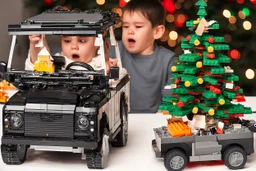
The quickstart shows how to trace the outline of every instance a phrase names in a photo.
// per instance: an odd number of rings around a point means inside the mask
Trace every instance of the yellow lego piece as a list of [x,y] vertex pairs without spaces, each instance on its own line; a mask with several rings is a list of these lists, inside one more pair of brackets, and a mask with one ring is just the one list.
[[38,59],[34,64],[34,71],[47,72],[53,72],[55,71],[55,67],[52,61],[51,62],[51,57],[49,53],[46,49],[47,48],[43,48],[39,53],[38,55]]

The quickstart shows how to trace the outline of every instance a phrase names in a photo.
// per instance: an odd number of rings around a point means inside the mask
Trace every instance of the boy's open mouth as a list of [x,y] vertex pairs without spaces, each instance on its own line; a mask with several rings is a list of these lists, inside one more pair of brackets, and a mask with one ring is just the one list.
[[128,39],[128,42],[129,46],[134,46],[136,42],[134,39]]
[[74,59],[78,59],[80,56],[77,54],[73,54],[72,57]]

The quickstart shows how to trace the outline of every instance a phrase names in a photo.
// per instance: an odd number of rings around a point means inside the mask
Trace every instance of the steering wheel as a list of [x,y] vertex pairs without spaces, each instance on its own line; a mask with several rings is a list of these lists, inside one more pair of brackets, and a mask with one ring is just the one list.
[[69,69],[74,66],[79,66],[84,68],[88,70],[89,71],[95,71],[93,68],[93,67],[86,63],[78,61],[74,62],[72,62],[67,65],[65,69],[67,70],[71,70]]

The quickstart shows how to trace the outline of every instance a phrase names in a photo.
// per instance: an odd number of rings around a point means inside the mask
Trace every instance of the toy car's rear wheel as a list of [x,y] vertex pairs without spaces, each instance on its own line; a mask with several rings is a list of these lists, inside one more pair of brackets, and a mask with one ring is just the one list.
[[169,151],[164,158],[164,164],[167,170],[170,171],[180,171],[184,169],[186,167],[188,159],[187,159],[186,155],[182,151],[178,149],[174,149],[174,150]]
[[12,145],[2,144],[1,147],[1,151],[3,162],[7,164],[21,164],[25,161],[26,157],[27,150],[28,146],[26,145]]
[[223,160],[226,166],[230,169],[234,170],[238,169],[242,169],[244,167],[247,160],[247,156],[244,150],[241,148],[237,146],[233,146],[231,147],[226,150],[225,151],[223,155]]
[[115,147],[122,147],[126,146],[128,139],[128,111],[127,105],[125,102],[124,94],[121,99],[120,105],[120,109],[121,125],[121,129],[120,131],[117,135],[115,139],[116,140],[112,142],[112,146]]

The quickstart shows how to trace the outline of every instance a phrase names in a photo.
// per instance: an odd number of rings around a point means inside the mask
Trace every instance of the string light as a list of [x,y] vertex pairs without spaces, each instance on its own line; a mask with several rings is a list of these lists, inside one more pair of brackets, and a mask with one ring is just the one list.
[[241,11],[240,12],[239,10],[238,15],[241,19],[245,19],[246,18],[245,14]]
[[171,31],[169,34],[169,38],[172,40],[177,40],[178,36],[178,33],[175,31]]
[[174,15],[170,14],[167,14],[166,16],[166,20],[171,23],[174,21]]
[[246,30],[250,30],[252,26],[251,22],[249,21],[244,21],[243,24],[244,29]]
[[247,78],[248,79],[253,79],[255,76],[255,72],[251,69],[247,69],[245,73],[245,75]]
[[96,2],[98,5],[102,5],[105,4],[105,0],[96,0]]
[[223,11],[223,16],[227,18],[229,18],[231,15],[230,11],[226,9],[224,10]]
[[235,24],[236,22],[236,17],[232,16],[229,18],[229,22],[232,24]]

